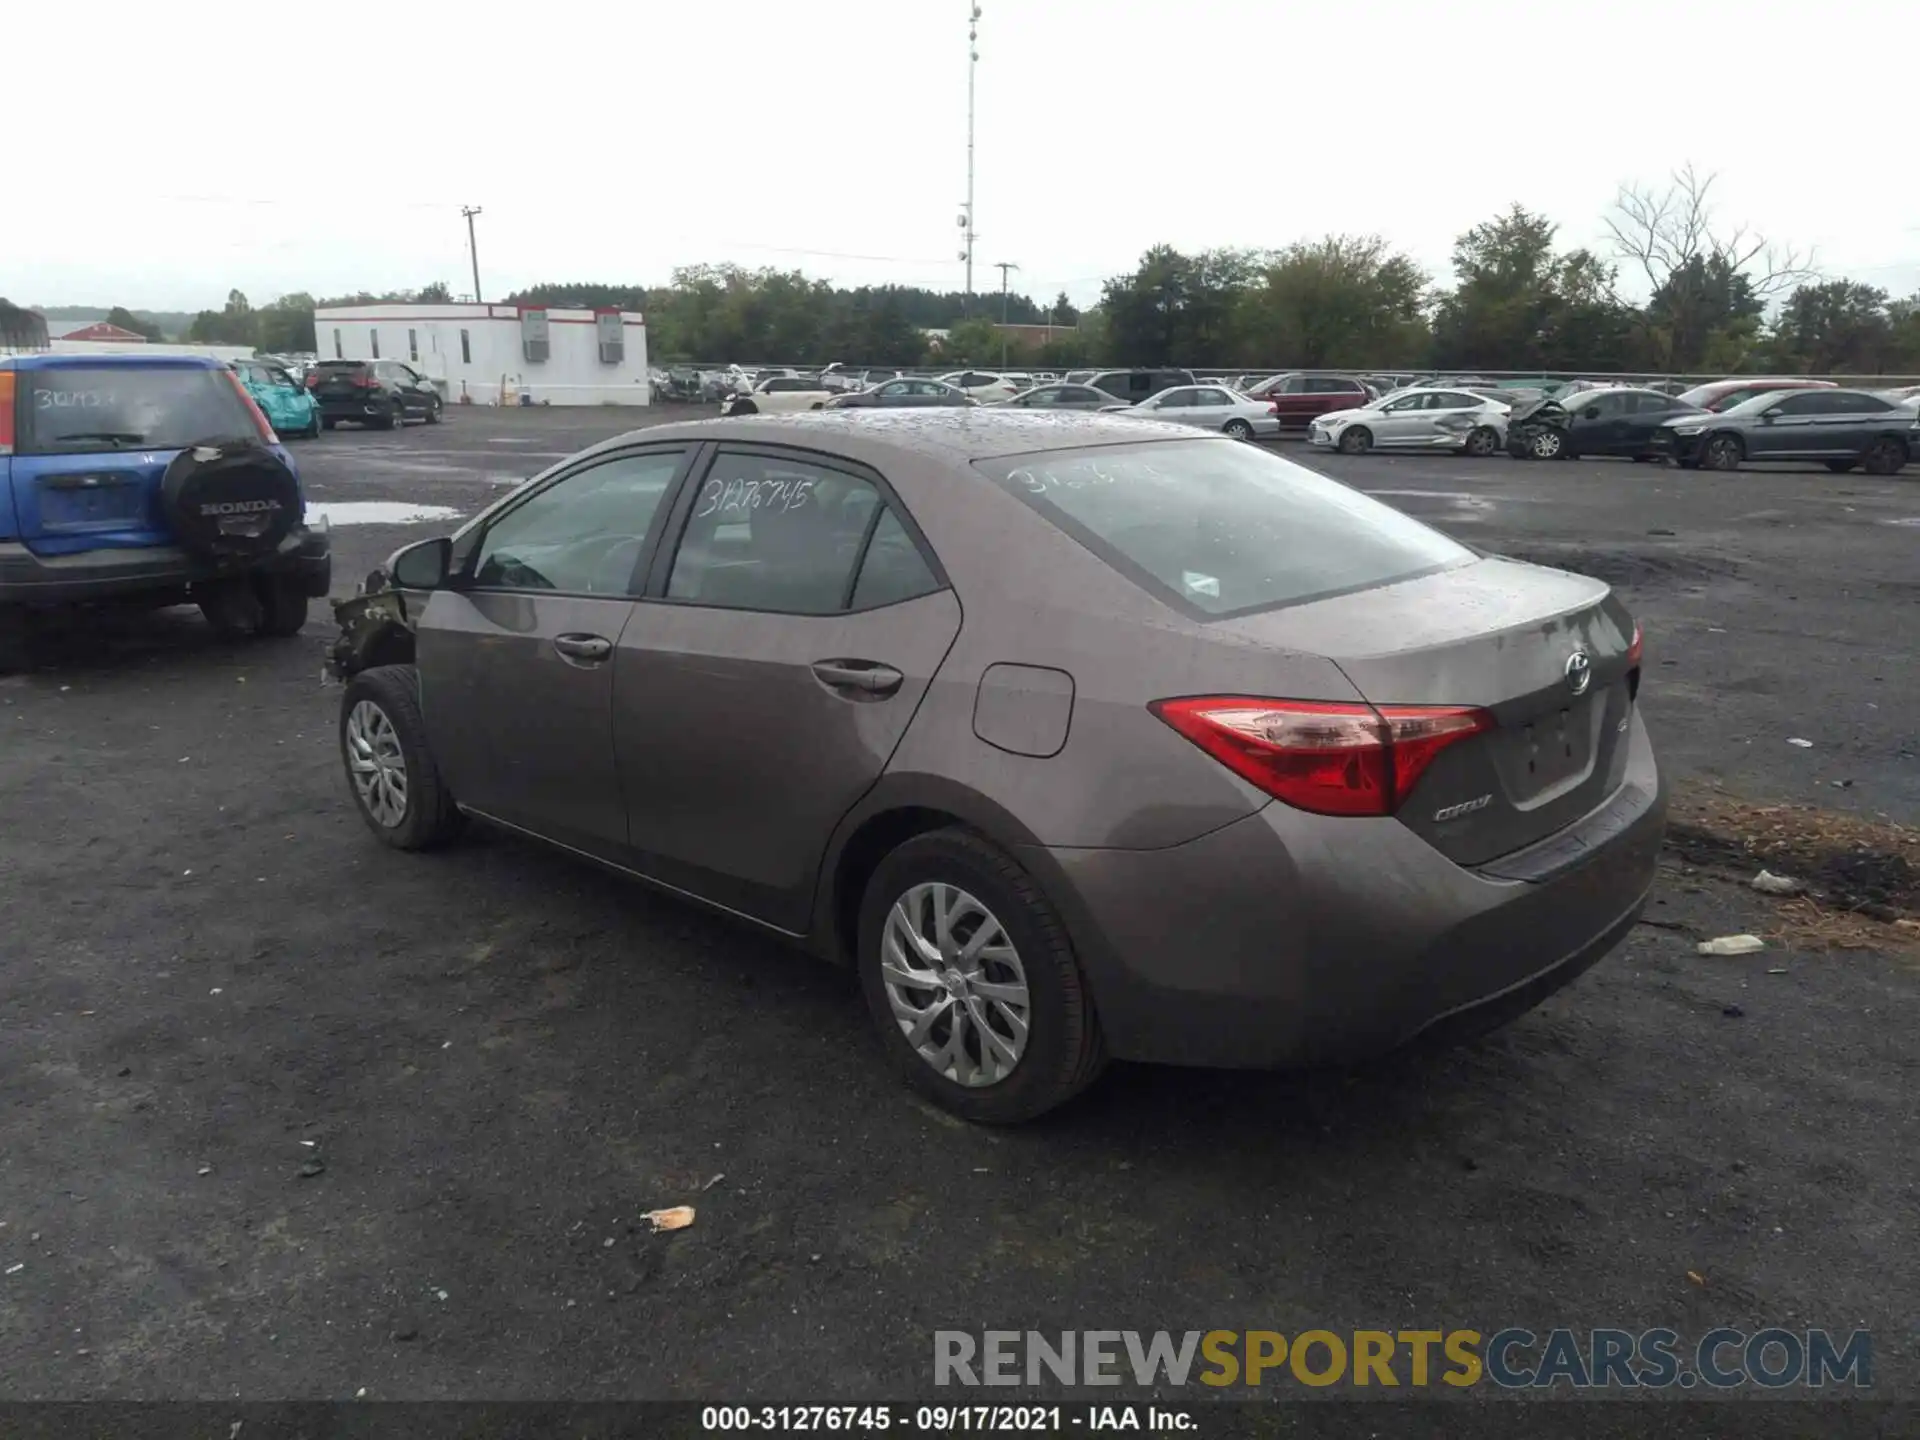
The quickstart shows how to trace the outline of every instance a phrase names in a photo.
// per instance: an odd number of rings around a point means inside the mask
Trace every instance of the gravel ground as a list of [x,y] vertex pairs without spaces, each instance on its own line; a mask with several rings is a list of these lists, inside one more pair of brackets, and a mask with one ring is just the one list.
[[[432,858],[378,849],[349,808],[333,745],[336,693],[319,684],[324,616],[294,642],[225,648],[180,610],[96,630],[54,669],[0,681],[0,888],[8,898],[0,976],[0,1397],[501,1398],[901,1398],[929,1390],[933,1329],[1402,1328],[1816,1326],[1872,1329],[1880,1394],[1911,1394],[1920,1270],[1915,1063],[1920,964],[1898,949],[1700,958],[1691,937],[1768,927],[1770,902],[1674,859],[1643,926],[1618,953],[1535,1013],[1473,1047],[1324,1076],[1227,1075],[1119,1065],[1083,1102],[1020,1132],[977,1131],[917,1103],[887,1075],[849,979],[724,923],[520,842],[484,836]],[[1920,824],[1914,648],[1920,483],[1796,471],[1706,476],[1622,464],[1306,457],[1476,545],[1596,573],[1618,584],[1648,626],[1648,720],[1672,774],[1756,800],[1793,800]],[[618,414],[468,411],[396,436],[339,431],[298,451],[315,500],[479,507],[502,486],[629,422]],[[336,533],[338,592],[424,525],[344,525]],[[695,1204],[692,1228],[655,1237],[641,1213]]]

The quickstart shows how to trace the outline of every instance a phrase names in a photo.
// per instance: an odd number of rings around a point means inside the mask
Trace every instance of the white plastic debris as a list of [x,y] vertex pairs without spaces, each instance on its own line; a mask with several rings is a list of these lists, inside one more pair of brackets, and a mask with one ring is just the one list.
[[1797,748],[1813,748],[1813,741],[1799,737],[1790,737],[1786,743]]
[[1731,956],[1751,953],[1763,950],[1766,944],[1759,937],[1749,934],[1734,934],[1700,942],[1697,946],[1697,952],[1703,955],[1722,956]]
[[1787,896],[1799,893],[1804,887],[1802,882],[1787,876],[1775,874],[1763,868],[1750,882],[1751,888],[1765,894]]

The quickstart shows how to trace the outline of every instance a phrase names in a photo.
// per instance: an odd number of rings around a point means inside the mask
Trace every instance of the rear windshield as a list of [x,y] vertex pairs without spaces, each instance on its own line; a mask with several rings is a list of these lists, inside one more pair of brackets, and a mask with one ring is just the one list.
[[83,453],[131,448],[177,449],[208,440],[258,439],[259,431],[229,373],[211,369],[179,367],[61,368],[25,371],[24,442],[15,447],[21,453]]
[[1135,582],[1182,607],[1207,616],[1224,616],[1383,585],[1473,561],[1473,552],[1409,517],[1354,490],[1250,444],[1209,438],[998,458],[976,462],[977,467]]

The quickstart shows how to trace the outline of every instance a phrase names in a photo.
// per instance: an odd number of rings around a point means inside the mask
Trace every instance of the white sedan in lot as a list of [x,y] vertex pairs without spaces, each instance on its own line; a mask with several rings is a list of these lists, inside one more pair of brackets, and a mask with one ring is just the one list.
[[1106,407],[1106,411],[1211,428],[1243,440],[1277,436],[1281,427],[1274,403],[1253,399],[1223,386],[1201,386],[1174,387],[1135,404]]
[[1364,406],[1325,414],[1313,421],[1307,434],[1310,445],[1356,455],[1375,449],[1410,450],[1440,450],[1480,457],[1496,454],[1505,446],[1511,405],[1461,389],[1418,387],[1395,392]]

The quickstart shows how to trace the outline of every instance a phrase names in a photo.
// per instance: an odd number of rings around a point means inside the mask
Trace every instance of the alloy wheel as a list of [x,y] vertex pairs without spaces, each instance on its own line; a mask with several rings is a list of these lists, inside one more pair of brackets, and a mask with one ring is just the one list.
[[1539,459],[1552,459],[1558,455],[1562,447],[1562,440],[1559,434],[1553,431],[1541,431],[1533,437],[1531,445],[1532,454]]
[[388,830],[400,826],[406,818],[408,799],[408,777],[405,757],[397,731],[383,709],[370,700],[360,700],[349,714],[346,730],[349,771],[360,803],[375,822]]
[[971,1089],[998,1084],[1010,1075],[1026,1050],[1031,1020],[1031,999],[1023,964],[1005,927],[980,899],[955,885],[933,882],[914,885],[896,900],[887,915],[881,939],[881,976],[891,1011],[909,1045],[937,1074]]

